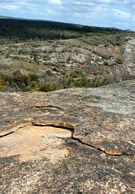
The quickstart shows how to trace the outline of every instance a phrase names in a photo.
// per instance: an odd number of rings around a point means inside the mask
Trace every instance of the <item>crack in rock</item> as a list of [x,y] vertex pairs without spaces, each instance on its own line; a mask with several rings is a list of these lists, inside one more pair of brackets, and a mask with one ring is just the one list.
[[[64,138],[68,137],[75,141],[79,142],[81,144],[97,150],[106,154],[107,155],[118,156],[123,155],[127,155],[125,156],[132,155],[123,151],[115,150],[107,150],[103,147],[99,145],[100,146],[96,146],[92,144],[87,143],[78,138],[74,137],[75,128],[76,127],[71,124],[63,121],[51,122],[47,121],[45,122],[37,121],[33,121],[28,123],[24,123],[15,127],[7,133],[0,136],[3,140],[0,143],[1,150],[0,155],[1,157],[6,156],[15,155],[22,155],[21,158],[28,158],[32,159],[38,157],[36,158],[40,158],[39,155],[46,156],[48,152],[48,146],[51,141],[50,152],[53,153],[53,148],[51,149],[52,145],[53,147],[57,144],[59,144],[59,146],[58,151],[61,146],[63,147],[65,140],[60,140],[61,137]],[[28,136],[26,135],[33,136],[33,138],[37,143],[36,147],[38,148],[36,149],[31,149],[31,144],[35,146],[32,139],[26,138]],[[41,146],[38,142],[41,137],[44,137],[44,133],[45,135],[44,141],[48,144],[44,143]],[[26,144],[23,150],[23,147],[19,149],[15,147],[17,147],[17,145],[21,145],[22,144]],[[22,134],[21,138],[18,134]],[[43,135],[39,138],[40,134],[42,134]],[[66,146],[64,149],[68,150],[67,149]],[[61,133],[60,136],[57,134]],[[34,157],[32,153],[33,153],[34,151]],[[42,154],[37,153],[39,152],[42,153]],[[14,144],[14,146],[9,146],[12,145]],[[27,143],[28,141],[28,145],[27,147]],[[47,139],[49,138],[50,140]]]
[[32,125],[37,126],[43,127],[44,126],[48,126],[57,128],[61,128],[66,130],[70,130],[71,132],[71,139],[73,137],[74,131],[74,126],[73,125],[62,121],[56,122],[48,122],[50,121],[43,122],[39,121],[41,122],[36,121],[32,121]]
[[99,146],[94,146],[96,145],[86,143],[80,139],[75,137],[74,135],[75,131],[75,127],[72,125],[62,121],[60,122],[56,122],[52,123],[48,122],[49,123],[45,122],[47,123],[37,122],[33,122],[32,124],[36,126],[41,126],[39,127],[46,126],[55,127],[62,128],[68,130],[72,131],[71,132],[71,139],[72,139],[79,142],[79,143],[89,147],[95,149],[108,155],[116,156],[125,155],[129,156],[133,154],[129,154],[123,151],[115,149],[109,150],[105,150],[107,149],[102,148]]
[[47,108],[57,109],[61,111],[62,111],[64,110],[60,107],[52,105],[45,105],[47,106],[43,105],[37,105],[30,108],[38,108],[36,109]]
[[72,137],[73,140],[77,141],[82,144],[89,147],[97,150],[106,154],[106,155],[117,156],[125,155],[128,156],[132,156],[132,155],[125,152],[124,152],[117,150],[113,150],[113,154],[112,151],[106,150],[102,148],[95,146],[91,144],[86,143],[79,139],[75,137]]
[[29,125],[28,121],[27,123],[23,123],[16,126],[9,130],[8,130],[4,133],[5,132],[0,133],[0,138],[2,138],[12,134],[13,133],[24,127],[28,126]]
[[57,127],[45,126],[28,125],[13,131],[9,135],[9,133],[1,139],[0,144],[0,157],[4,157],[17,156],[20,161],[39,160],[45,158],[46,158],[51,161],[49,162],[55,163],[60,160],[68,156],[69,154],[69,150],[65,145],[65,140],[61,138],[71,138],[71,132],[70,130],[66,130],[62,128]]

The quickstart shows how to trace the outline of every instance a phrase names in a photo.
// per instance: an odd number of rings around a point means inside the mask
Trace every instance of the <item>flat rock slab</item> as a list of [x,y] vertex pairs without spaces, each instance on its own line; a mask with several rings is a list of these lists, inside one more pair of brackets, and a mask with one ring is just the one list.
[[69,152],[65,147],[63,144],[65,142],[61,138],[67,137],[71,137],[71,132],[67,130],[61,128],[49,127],[28,126],[27,126],[26,126],[15,132],[10,135],[6,136],[3,138],[1,138],[0,145],[0,157],[7,157],[14,156],[18,155],[18,160],[19,158],[20,162],[24,161],[37,160],[47,158],[53,163],[57,162],[57,160],[60,160],[66,157],[69,153]]
[[1,171],[0,176],[0,193],[4,194],[11,193],[67,193],[109,193],[126,193],[135,193],[135,127],[135,81],[133,80],[97,88],[87,89],[83,88],[61,90],[48,93],[37,92],[21,93],[0,93],[0,167]]

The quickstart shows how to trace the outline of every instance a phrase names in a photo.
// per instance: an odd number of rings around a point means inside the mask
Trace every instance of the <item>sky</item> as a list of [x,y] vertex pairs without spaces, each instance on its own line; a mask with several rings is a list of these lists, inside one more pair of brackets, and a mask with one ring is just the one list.
[[79,24],[87,25],[92,26],[113,27],[117,28],[135,30],[135,0],[0,0],[0,16],[8,16],[21,18],[34,19],[48,20]]

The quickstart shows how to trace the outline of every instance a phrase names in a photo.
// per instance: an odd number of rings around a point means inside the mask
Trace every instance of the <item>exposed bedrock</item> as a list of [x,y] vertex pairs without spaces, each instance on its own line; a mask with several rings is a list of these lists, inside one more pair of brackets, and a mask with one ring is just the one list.
[[134,193],[135,191],[135,125],[135,81],[133,80],[102,87],[87,89],[83,88],[60,90],[48,93],[37,92],[17,93],[0,93],[0,167],[1,171],[0,176],[0,193],[4,194],[11,193],[64,193],[107,193],[111,193],[115,194],[120,193]]

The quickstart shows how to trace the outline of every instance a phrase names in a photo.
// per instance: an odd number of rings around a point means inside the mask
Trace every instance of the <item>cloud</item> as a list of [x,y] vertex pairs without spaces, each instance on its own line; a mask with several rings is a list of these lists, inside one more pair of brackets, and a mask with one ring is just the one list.
[[6,3],[0,3],[0,10],[14,10],[19,9],[18,5]]
[[0,3],[0,10],[9,10],[13,11],[18,10],[25,12],[23,11],[28,10],[31,12],[37,11],[36,10],[36,5],[30,1],[28,0],[22,0],[21,2],[17,0],[10,0],[12,1],[6,0],[1,0]]
[[116,9],[111,10],[113,11],[114,16],[124,19],[129,19],[133,16],[132,15],[130,12],[122,10]]
[[49,14],[54,14],[54,11],[52,9],[48,8],[46,9]]
[[61,5],[62,4],[62,0],[49,0],[49,3],[56,5]]
[[1,2],[0,3],[0,10],[4,10],[2,9],[7,10],[14,10],[19,9],[19,6],[15,3],[12,2],[11,4],[9,1],[3,1]]

